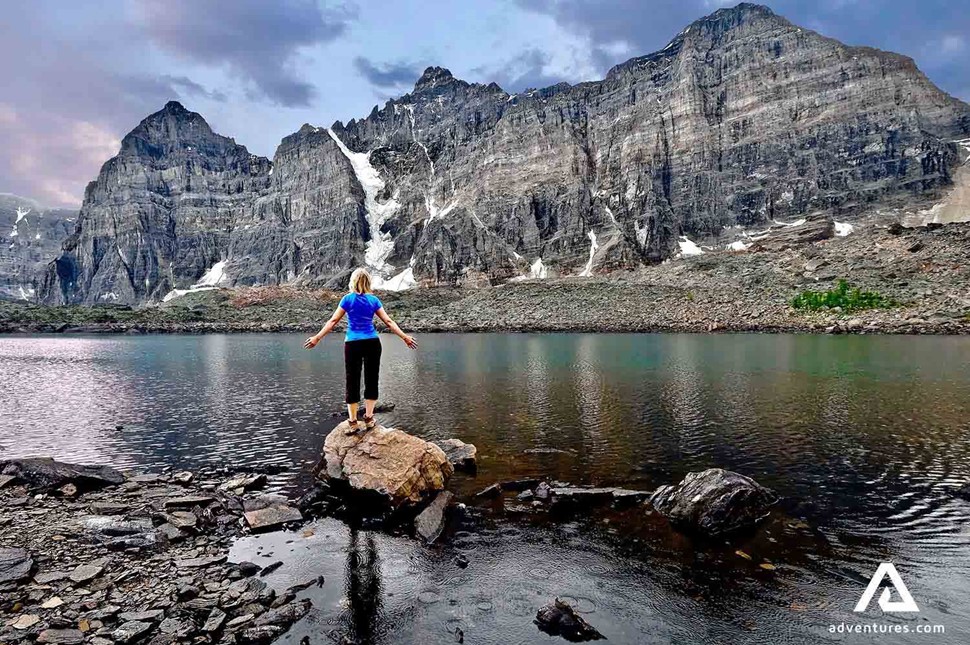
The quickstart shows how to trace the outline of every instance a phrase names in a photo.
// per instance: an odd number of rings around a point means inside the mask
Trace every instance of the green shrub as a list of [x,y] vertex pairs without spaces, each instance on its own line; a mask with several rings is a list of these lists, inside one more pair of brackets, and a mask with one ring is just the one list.
[[846,280],[839,280],[836,288],[825,291],[817,291],[807,290],[796,295],[792,301],[792,306],[796,309],[802,309],[814,311],[839,307],[845,313],[861,310],[892,307],[897,304],[894,300],[875,291],[866,291],[856,287],[851,287]]

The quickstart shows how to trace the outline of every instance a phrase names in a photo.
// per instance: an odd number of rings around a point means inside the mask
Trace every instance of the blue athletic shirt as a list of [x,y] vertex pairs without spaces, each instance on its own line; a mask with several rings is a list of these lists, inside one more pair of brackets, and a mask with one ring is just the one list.
[[348,326],[345,338],[346,342],[374,338],[378,338],[378,333],[373,323],[374,314],[383,306],[381,302],[374,294],[359,294],[352,292],[343,297],[338,305],[347,313]]

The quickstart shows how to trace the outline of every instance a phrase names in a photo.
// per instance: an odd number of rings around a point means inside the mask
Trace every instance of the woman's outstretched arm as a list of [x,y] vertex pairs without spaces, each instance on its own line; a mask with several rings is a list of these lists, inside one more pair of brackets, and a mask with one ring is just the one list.
[[419,345],[413,337],[403,332],[396,322],[392,320],[382,306],[376,313],[380,320],[396,335],[404,341],[406,345],[412,349],[416,349]]
[[345,314],[345,310],[341,307],[338,306],[330,318],[317,334],[307,339],[304,344],[305,349],[313,349],[326,335],[330,333]]

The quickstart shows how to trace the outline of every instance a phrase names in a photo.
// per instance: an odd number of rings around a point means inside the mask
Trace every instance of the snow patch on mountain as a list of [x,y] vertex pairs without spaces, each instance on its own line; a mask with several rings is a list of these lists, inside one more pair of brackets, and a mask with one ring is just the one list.
[[370,162],[370,153],[357,153],[350,150],[329,127],[327,132],[350,162],[355,174],[365,193],[365,205],[370,235],[365,251],[365,263],[379,271],[385,268],[387,258],[393,250],[394,243],[391,234],[381,232],[382,225],[393,216],[400,207],[399,201],[392,198],[383,203],[379,202],[377,196],[386,186],[378,171]]
[[599,247],[596,236],[593,230],[589,230],[588,236],[591,241],[588,260],[583,270],[579,275],[581,277],[591,277],[592,275],[594,256]]
[[230,279],[225,270],[227,261],[223,260],[216,263],[200,278],[195,287],[217,286]]
[[686,236],[681,236],[678,242],[680,250],[680,255],[684,257],[689,256],[694,256],[703,254],[704,252],[700,247]]
[[834,231],[836,236],[840,237],[844,237],[850,234],[854,231],[854,226],[848,223],[834,222]]

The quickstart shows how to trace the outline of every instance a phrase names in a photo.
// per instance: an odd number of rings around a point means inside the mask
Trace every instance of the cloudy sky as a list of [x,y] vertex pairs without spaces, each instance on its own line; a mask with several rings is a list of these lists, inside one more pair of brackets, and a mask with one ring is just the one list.
[[[689,22],[732,2],[713,0],[452,0],[345,0],[95,0],[87,1],[35,0],[5,3],[0,42],[0,192],[11,192],[57,206],[79,206],[85,184],[95,177],[101,164],[117,151],[121,137],[147,115],[174,98],[203,115],[217,132],[233,137],[256,154],[271,156],[281,138],[308,122],[319,126],[366,115],[374,105],[408,91],[426,65],[441,65],[468,81],[497,82],[507,91],[601,78],[609,67],[628,58],[660,49]],[[949,93],[970,101],[970,14],[964,0],[768,0],[764,3],[795,22],[851,44],[870,45],[911,55],[927,75]]]

